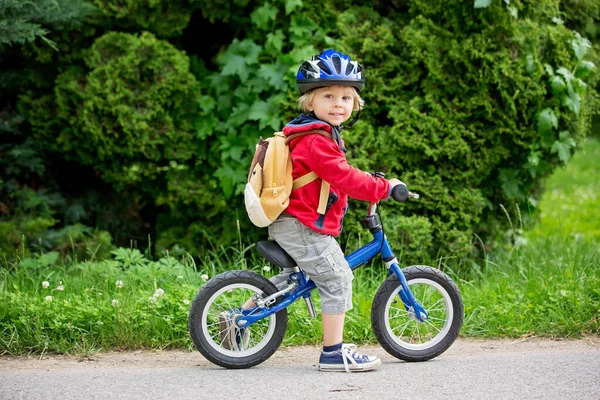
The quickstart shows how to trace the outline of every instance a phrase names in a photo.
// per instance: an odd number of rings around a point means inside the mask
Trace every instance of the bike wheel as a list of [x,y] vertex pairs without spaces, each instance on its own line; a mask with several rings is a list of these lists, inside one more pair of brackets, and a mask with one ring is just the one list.
[[190,335],[198,351],[208,360],[222,367],[233,369],[249,368],[265,361],[276,351],[283,341],[287,327],[287,309],[282,310],[247,327],[248,340],[239,348],[233,348],[228,343],[220,324],[220,315],[224,312],[241,307],[254,293],[265,297],[278,291],[276,286],[262,276],[252,271],[230,271],[219,274],[207,282],[198,292],[191,306],[189,317],[189,329]]
[[387,352],[396,358],[410,362],[425,361],[438,356],[448,349],[458,336],[463,321],[464,311],[461,295],[459,290],[452,280],[444,273],[434,268],[426,266],[412,266],[402,269],[412,293],[428,314],[429,318],[423,322],[419,321],[414,314],[406,310],[399,294],[401,286],[398,277],[394,274],[389,276],[378,290],[372,305],[371,323],[375,335],[378,341]]

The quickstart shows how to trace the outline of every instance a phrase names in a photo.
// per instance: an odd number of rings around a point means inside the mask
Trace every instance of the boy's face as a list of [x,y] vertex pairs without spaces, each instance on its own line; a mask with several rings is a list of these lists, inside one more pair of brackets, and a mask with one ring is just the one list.
[[338,126],[349,119],[353,110],[355,100],[352,88],[344,86],[334,86],[315,89],[315,94],[313,99],[308,106],[308,111],[312,111],[320,119],[334,126]]

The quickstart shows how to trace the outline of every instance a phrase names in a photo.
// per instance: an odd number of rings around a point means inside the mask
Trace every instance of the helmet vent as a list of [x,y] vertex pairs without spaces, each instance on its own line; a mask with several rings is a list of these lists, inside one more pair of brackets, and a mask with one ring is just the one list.
[[319,61],[317,64],[317,65],[321,70],[329,75],[333,74],[332,73],[330,69],[323,61]]
[[[345,75],[349,75],[352,74],[353,70],[355,66],[353,63],[348,63],[346,67],[346,70]],[[357,72],[359,72],[358,70]]]
[[340,57],[336,55],[331,58],[333,66],[334,66],[336,74],[339,75],[340,75],[341,71],[341,61]]

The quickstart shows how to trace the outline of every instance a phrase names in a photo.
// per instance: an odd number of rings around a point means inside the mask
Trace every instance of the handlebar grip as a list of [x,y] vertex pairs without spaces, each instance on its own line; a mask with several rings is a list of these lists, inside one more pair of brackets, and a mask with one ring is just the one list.
[[391,196],[393,199],[397,201],[402,202],[406,201],[409,196],[409,192],[405,184],[398,184],[392,189]]

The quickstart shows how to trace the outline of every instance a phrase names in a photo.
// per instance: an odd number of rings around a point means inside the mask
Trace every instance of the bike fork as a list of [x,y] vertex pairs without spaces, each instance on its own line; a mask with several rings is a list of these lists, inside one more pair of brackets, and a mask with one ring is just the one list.
[[400,282],[401,286],[399,291],[399,295],[408,312],[414,315],[414,316],[418,321],[423,322],[428,319],[428,315],[424,308],[420,304],[416,299],[412,293],[410,289],[407,281],[402,271],[399,266],[396,262],[391,262],[388,266],[390,273],[394,273],[398,278]]

